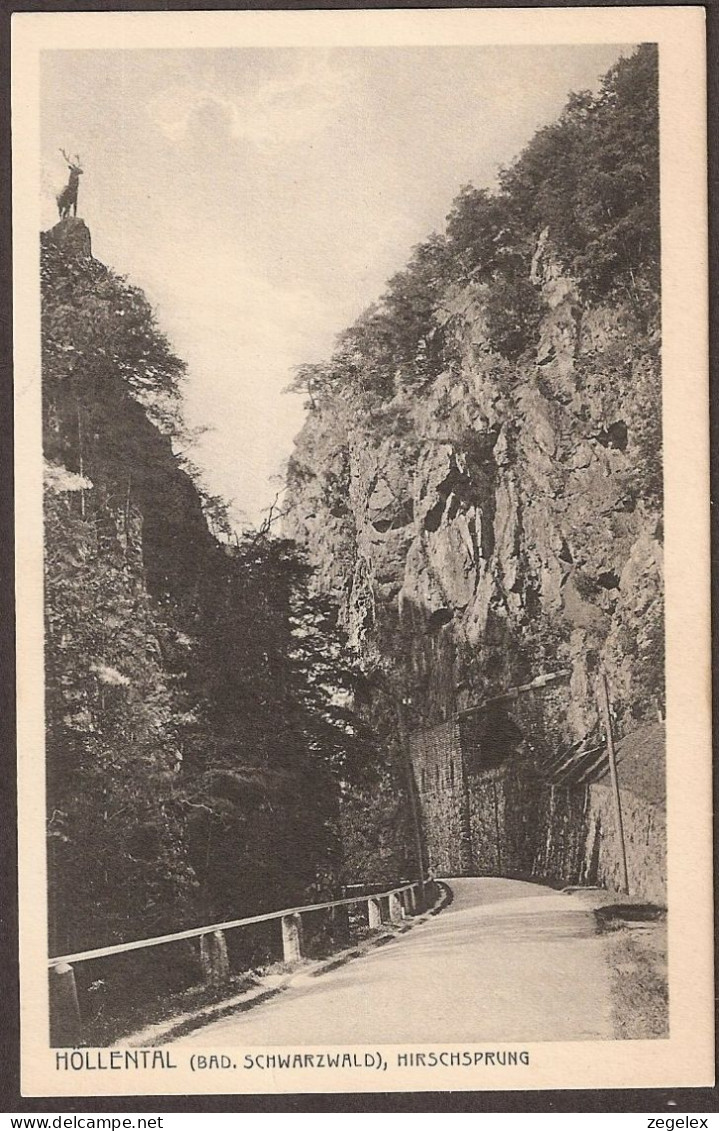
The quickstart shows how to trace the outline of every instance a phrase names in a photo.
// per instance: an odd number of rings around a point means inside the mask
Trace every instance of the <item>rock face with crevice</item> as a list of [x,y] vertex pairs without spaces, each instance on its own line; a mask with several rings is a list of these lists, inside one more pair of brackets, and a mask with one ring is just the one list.
[[661,404],[658,331],[645,325],[627,300],[590,304],[554,258],[549,233],[543,232],[532,261],[531,280],[541,296],[544,313],[534,345],[516,362],[498,355],[488,343],[483,286],[472,284],[446,292],[435,315],[452,347],[453,362],[432,381],[408,387],[396,381],[396,393],[380,418],[360,396],[340,387],[313,410],[297,440],[291,466],[286,532],[305,546],[323,589],[339,601],[346,626],[368,665],[382,664],[411,703],[411,724],[436,722],[488,695],[560,668],[570,668],[559,738],[574,742],[596,723],[595,682],[600,667],[608,675],[619,731],[627,732],[662,709],[663,667],[660,429]]

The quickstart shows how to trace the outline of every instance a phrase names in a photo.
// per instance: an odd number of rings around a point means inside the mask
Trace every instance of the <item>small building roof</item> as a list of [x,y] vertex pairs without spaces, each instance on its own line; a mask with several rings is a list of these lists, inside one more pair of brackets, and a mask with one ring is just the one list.
[[[656,722],[642,726],[627,735],[616,744],[617,772],[620,790],[627,790],[644,799],[660,806],[666,806],[666,736],[664,723]],[[608,765],[599,779],[608,778]]]

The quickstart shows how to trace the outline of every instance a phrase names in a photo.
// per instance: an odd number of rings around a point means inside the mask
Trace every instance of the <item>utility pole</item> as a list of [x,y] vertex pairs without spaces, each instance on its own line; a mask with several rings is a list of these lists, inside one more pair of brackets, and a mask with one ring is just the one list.
[[405,719],[405,701],[401,696],[397,696],[396,704],[397,710],[398,730],[406,779],[406,787],[408,792],[416,852],[423,901],[426,879],[425,875],[422,830],[412,763]]
[[496,779],[491,782],[492,788],[493,805],[496,845],[497,871],[498,876],[502,876],[501,832],[499,818],[499,805],[497,785]]
[[601,672],[599,679],[599,695],[600,705],[604,718],[611,785],[614,805],[616,829],[619,843],[623,892],[629,894],[629,888],[626,852],[621,804],[617,773],[616,758],[611,720],[608,687],[605,673]]

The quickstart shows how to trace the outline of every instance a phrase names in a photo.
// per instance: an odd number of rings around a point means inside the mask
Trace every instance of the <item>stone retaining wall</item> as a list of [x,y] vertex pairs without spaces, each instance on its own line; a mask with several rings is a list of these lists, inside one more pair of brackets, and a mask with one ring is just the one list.
[[415,733],[412,737],[415,759],[416,782],[422,812],[425,846],[429,863],[437,874],[446,876],[471,874],[471,862],[469,854],[469,829],[467,813],[467,794],[464,786],[465,778],[458,723],[456,719],[439,726]]
[[[420,795],[429,865],[437,875],[495,875],[531,878],[564,885],[596,885],[619,891],[621,885],[620,854],[611,791],[604,783],[578,787],[550,786],[515,767],[481,772],[466,777],[466,813],[457,789],[436,789]],[[624,789],[621,795],[630,892],[635,898],[662,905],[666,903],[666,818],[664,810]]]

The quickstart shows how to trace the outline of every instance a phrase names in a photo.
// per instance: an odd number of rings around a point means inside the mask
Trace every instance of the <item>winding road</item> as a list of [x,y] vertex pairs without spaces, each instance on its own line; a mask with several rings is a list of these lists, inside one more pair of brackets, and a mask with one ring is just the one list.
[[177,1042],[209,1046],[360,1045],[520,1041],[613,1039],[615,1035],[612,1023],[609,976],[603,941],[596,933],[593,914],[580,899],[540,885],[496,878],[447,880],[454,899],[444,910],[388,943],[341,966],[318,975],[299,972],[281,993],[264,1003],[210,1023]]

